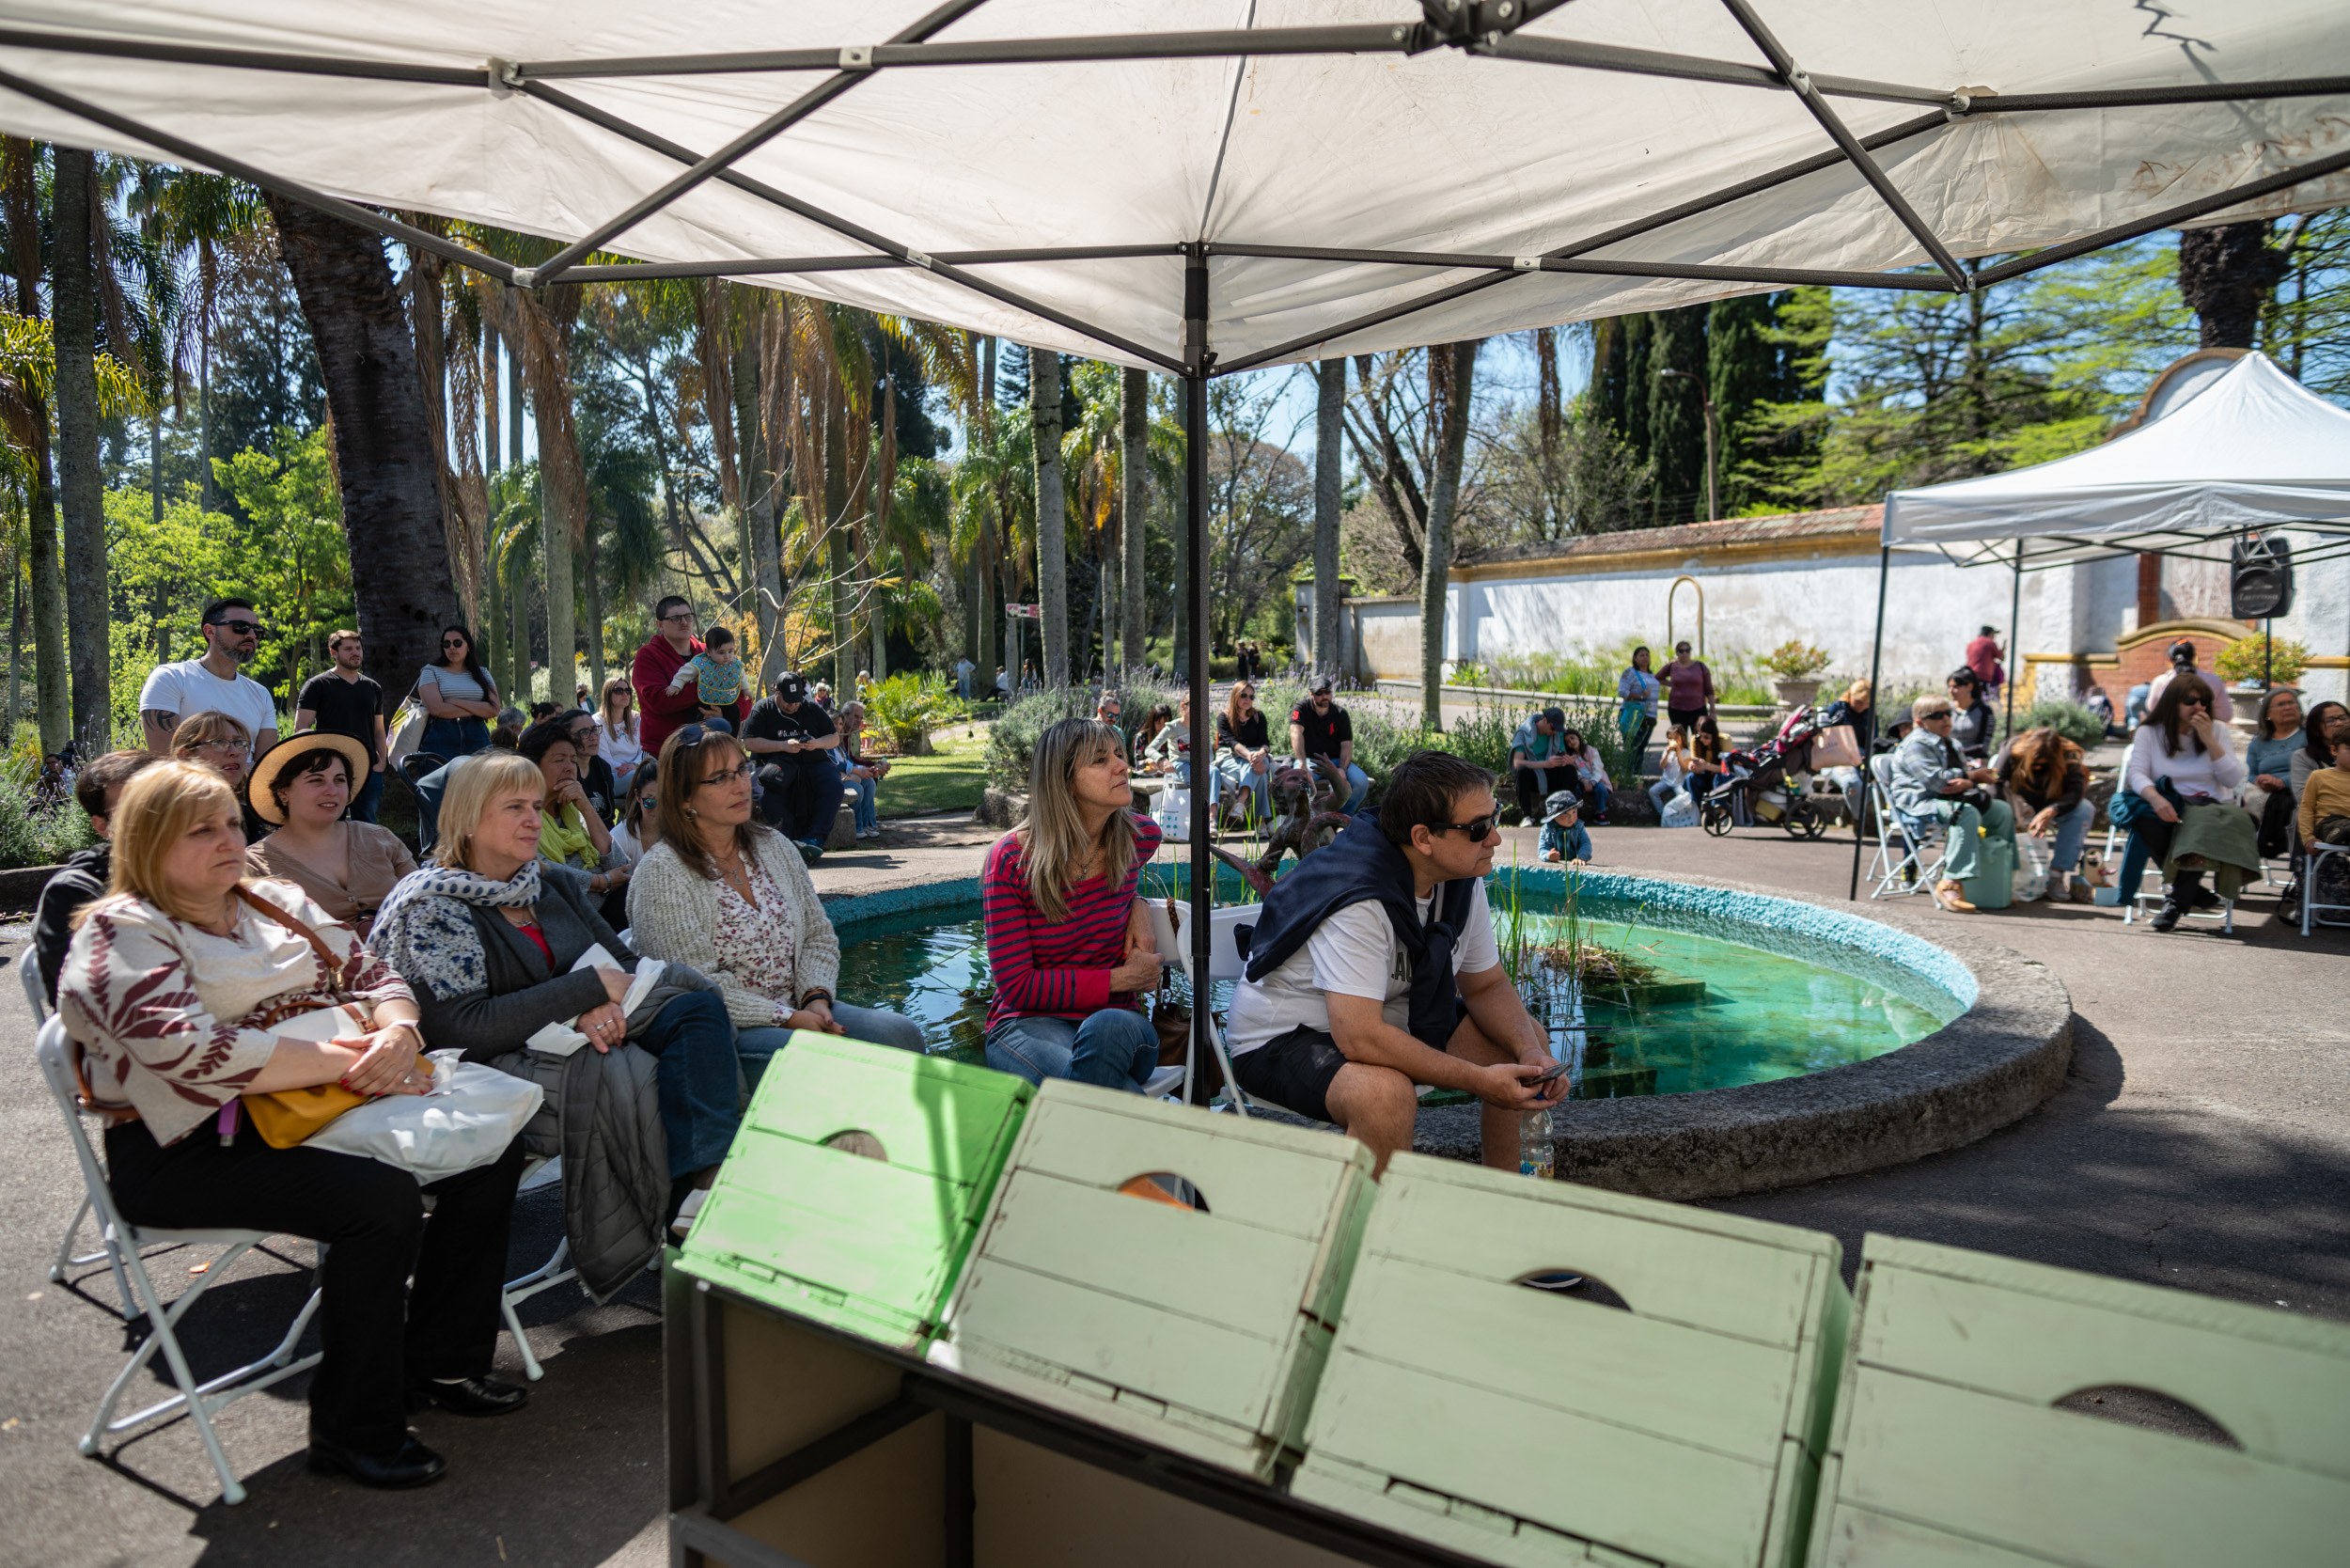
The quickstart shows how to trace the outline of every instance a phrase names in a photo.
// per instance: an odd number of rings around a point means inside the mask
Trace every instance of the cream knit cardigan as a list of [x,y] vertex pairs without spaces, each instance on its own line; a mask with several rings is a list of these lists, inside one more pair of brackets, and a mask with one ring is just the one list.
[[730,1016],[738,1027],[777,1027],[779,1007],[788,1012],[811,989],[832,994],[837,987],[839,943],[796,847],[778,832],[761,827],[755,834],[757,860],[791,905],[796,932],[794,995],[771,998],[744,986],[721,964],[712,937],[718,921],[718,885],[689,867],[666,841],[652,848],[633,872],[625,902],[631,924],[631,945],[638,955],[690,964],[721,987]]

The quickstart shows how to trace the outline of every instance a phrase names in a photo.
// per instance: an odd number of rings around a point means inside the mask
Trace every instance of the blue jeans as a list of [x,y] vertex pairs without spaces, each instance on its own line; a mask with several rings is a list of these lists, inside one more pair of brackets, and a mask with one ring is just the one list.
[[[1344,770],[1350,792],[1341,810],[1345,814],[1351,816],[1359,811],[1368,794],[1371,780],[1359,766],[1348,762]],[[1313,766],[1313,760],[1308,760],[1308,766]]]
[[989,1029],[984,1044],[989,1066],[1039,1085],[1047,1077],[1070,1079],[1111,1089],[1138,1091],[1157,1066],[1157,1033],[1148,1017],[1137,1011],[1113,1007],[1097,1011],[1081,1023],[1040,1014],[1009,1019]]
[[1271,819],[1270,761],[1265,772],[1256,772],[1250,764],[1226,752],[1215,760],[1214,770],[1221,784],[1229,788],[1247,790],[1255,798],[1255,821],[1261,824]]
[[371,770],[365,775],[366,781],[360,788],[349,809],[349,817],[352,820],[369,823],[377,823],[379,803],[384,788],[385,770]]
[[[912,1019],[884,1011],[834,1003],[832,1012],[850,1039],[922,1054],[926,1044],[921,1026]],[[776,1027],[738,1028],[734,1045],[746,1076],[755,1089],[771,1059],[781,1051],[796,1030]]]
[[843,787],[857,792],[853,807],[855,832],[861,837],[877,832],[877,781],[871,778],[854,778],[844,770],[842,776]]
[[1682,792],[1684,785],[1679,781],[1668,782],[1661,778],[1656,782],[1647,787],[1647,792],[1660,816],[1668,803]]
[[477,715],[456,718],[429,718],[417,749],[452,760],[474,754],[489,745],[489,729],[486,721]]
[[[2078,868],[2085,842],[2096,813],[2095,802],[2084,799],[2070,810],[2058,815],[2054,826],[2054,840],[2051,866],[2052,876],[2075,871]],[[2037,813],[2028,810],[2024,813],[2026,821]]]
[[691,992],[673,998],[641,1034],[632,1034],[630,1042],[658,1058],[657,1083],[660,1116],[667,1143],[669,1177],[675,1182],[722,1162],[740,1126],[740,1077],[734,1028],[721,996],[714,992]]

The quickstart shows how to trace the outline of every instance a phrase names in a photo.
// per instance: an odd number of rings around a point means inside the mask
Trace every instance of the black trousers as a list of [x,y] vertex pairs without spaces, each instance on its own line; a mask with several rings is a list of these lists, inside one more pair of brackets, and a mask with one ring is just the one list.
[[[520,1137],[494,1163],[420,1187],[413,1175],[373,1159],[303,1148],[273,1149],[247,1124],[223,1148],[209,1119],[194,1132],[160,1149],[142,1122],[112,1127],[104,1135],[112,1192],[126,1219],[164,1228],[237,1228],[303,1236],[326,1244],[318,1317],[322,1356],[309,1386],[312,1436],[376,1454],[397,1450],[407,1430],[406,1390],[411,1381],[481,1374],[492,1367],[511,1214],[525,1158]],[[429,1224],[419,1196],[425,1191],[436,1199]]]
[[1573,767],[1563,766],[1548,770],[1521,767],[1512,770],[1516,799],[1528,823],[1539,824],[1546,816],[1545,805],[1549,794],[1561,791],[1570,792],[1580,801],[1585,793],[1580,776]]
[[842,800],[842,777],[827,757],[819,764],[790,762],[767,764],[759,775],[765,791],[760,808],[768,823],[796,841],[813,840],[821,843],[828,837]]

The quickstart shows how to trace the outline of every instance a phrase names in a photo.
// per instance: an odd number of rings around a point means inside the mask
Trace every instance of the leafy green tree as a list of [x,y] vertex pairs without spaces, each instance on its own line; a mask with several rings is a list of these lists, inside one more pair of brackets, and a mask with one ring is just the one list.
[[351,624],[354,614],[352,564],[325,431],[302,435],[282,431],[271,454],[248,448],[216,463],[217,481],[249,521],[237,528],[225,552],[223,590],[251,596],[267,629],[256,665],[278,677],[280,694],[290,699],[302,682],[328,662],[324,644],[332,629]]

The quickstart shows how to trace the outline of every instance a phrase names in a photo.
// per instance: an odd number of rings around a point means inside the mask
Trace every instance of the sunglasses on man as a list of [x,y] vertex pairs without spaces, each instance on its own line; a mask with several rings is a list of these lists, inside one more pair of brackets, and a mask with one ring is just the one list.
[[225,619],[207,623],[227,630],[238,636],[258,635],[265,629],[262,624],[252,620]]
[[1465,823],[1429,823],[1432,832],[1460,831],[1464,833],[1471,843],[1482,843],[1493,832],[1497,824],[1497,815],[1488,814]]

